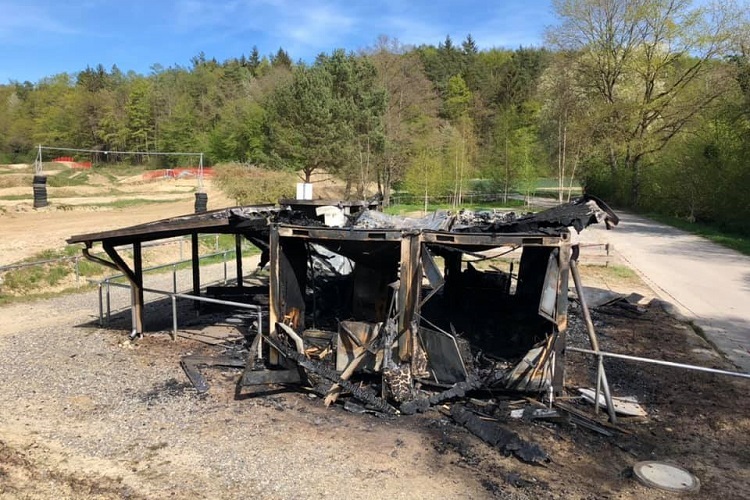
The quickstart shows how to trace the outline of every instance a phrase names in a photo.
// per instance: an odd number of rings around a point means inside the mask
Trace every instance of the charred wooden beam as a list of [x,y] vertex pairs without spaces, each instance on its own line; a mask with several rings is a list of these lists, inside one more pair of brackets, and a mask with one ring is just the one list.
[[451,416],[453,420],[462,425],[479,438],[491,445],[497,447],[506,453],[512,454],[526,463],[541,464],[549,461],[549,456],[537,444],[529,442],[521,438],[518,434],[503,427],[497,422],[485,421],[462,405],[452,405],[451,410]]
[[399,341],[399,358],[403,361],[409,361],[414,351],[413,343],[417,332],[412,331],[412,325],[419,312],[418,307],[421,288],[422,273],[420,253],[420,234],[416,232],[405,232],[402,234],[401,247],[399,299],[399,332],[404,332]]

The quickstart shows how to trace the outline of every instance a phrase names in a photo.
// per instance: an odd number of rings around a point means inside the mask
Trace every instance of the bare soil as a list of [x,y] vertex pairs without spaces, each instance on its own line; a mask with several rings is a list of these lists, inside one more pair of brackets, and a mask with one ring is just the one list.
[[[9,265],[46,249],[58,249],[65,246],[65,240],[75,234],[104,231],[194,212],[195,199],[190,186],[183,186],[167,180],[158,180],[140,186],[140,190],[127,191],[116,195],[50,198],[50,206],[38,209],[33,208],[32,202],[23,200],[18,201],[0,200],[0,255],[0,265]],[[213,186],[210,180],[205,180],[203,184],[208,197],[208,210],[234,206],[234,202]],[[151,200],[159,203],[144,203],[122,208],[116,208],[106,205],[115,201],[128,199]],[[95,193],[97,189],[104,193],[107,189],[84,185],[87,194]],[[0,196],[6,191],[26,190],[30,188],[0,188]],[[73,187],[58,188],[70,191]]]
[[[745,380],[615,360],[604,362],[615,396],[636,396],[649,413],[645,419],[622,419],[610,438],[573,424],[506,420],[505,426],[546,450],[552,460],[544,465],[528,465],[485,444],[449,419],[447,407],[436,408],[425,414],[391,419],[349,413],[340,406],[324,409],[321,400],[302,390],[279,387],[263,392],[237,391],[238,370],[213,368],[204,371],[212,389],[198,396],[179,367],[179,357],[189,354],[221,355],[225,350],[184,339],[172,343],[164,332],[154,332],[135,344],[127,341],[128,321],[103,330],[96,322],[97,294],[90,292],[0,308],[0,416],[0,498],[353,498],[592,498],[649,499],[673,498],[673,494],[645,487],[631,477],[631,465],[642,460],[663,460],[685,467],[699,477],[702,489],[693,498],[745,499],[750,488],[750,384]],[[612,304],[593,312],[603,350],[727,369],[731,367],[690,326],[676,321],[657,306],[635,309]],[[0,216],[0,264],[15,262],[39,249],[58,247],[71,234],[114,228],[193,211],[191,195],[183,201],[118,210],[84,210],[8,211]],[[595,364],[590,357],[570,352],[567,357],[567,403],[594,417],[590,407],[576,399],[576,387],[593,387]],[[585,284],[650,295],[650,290],[634,276],[594,266],[583,268]],[[576,307],[571,307],[570,344],[587,348],[587,340]],[[209,207],[216,200],[221,196],[209,193]]]

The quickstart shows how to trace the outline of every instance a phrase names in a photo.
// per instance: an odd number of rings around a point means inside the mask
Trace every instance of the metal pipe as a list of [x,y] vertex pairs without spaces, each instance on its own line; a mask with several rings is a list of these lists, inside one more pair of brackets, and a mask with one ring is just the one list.
[[110,280],[106,278],[105,282],[106,286],[106,324],[108,327],[110,323],[111,311],[111,291]]
[[598,403],[600,395],[601,391],[601,376],[603,369],[603,356],[598,356],[596,385],[595,396],[594,400],[597,402],[595,405],[595,414],[598,414],[599,410],[599,405]]
[[223,269],[224,275],[223,284],[227,284],[227,251],[223,251]]
[[262,311],[258,308],[257,315],[257,330],[256,334],[258,335],[259,342],[258,340],[257,357],[258,359],[262,359]]
[[[590,312],[586,301],[576,261],[572,258],[570,261],[570,270],[573,277],[576,289],[586,325],[588,334],[592,347],[595,352],[599,352],[599,346]],[[605,371],[602,366],[600,373],[600,378],[611,423],[616,424],[617,420],[613,403]],[[598,407],[598,399],[594,407]]]
[[138,321],[137,317],[138,313],[138,308],[136,307],[137,301],[137,289],[131,286],[131,328],[130,339],[132,340],[139,336],[143,332],[139,332],[137,327]]
[[175,295],[172,295],[171,298],[172,305],[173,325],[173,329],[172,340],[176,342],[177,334],[177,306],[176,299]]
[[177,293],[177,278],[176,274],[177,270],[177,265],[175,264],[173,264],[173,272],[172,270],[173,278],[173,293]]
[[103,293],[102,284],[100,281],[98,284],[98,294],[99,316],[99,323],[100,327],[104,327],[103,312]]
[[680,368],[704,372],[750,379],[750,373],[736,372],[680,363],[654,359],[614,353],[602,351],[594,351],[582,348],[566,347],[570,351],[609,357],[647,363],[677,368]]
[[[156,289],[144,288],[143,291],[150,293],[170,296],[174,295],[175,297],[184,299],[217,304],[233,306],[258,311],[262,311],[262,307],[254,304],[249,304],[231,301],[229,301],[194,295],[181,293],[174,293]],[[113,283],[109,285],[122,288],[130,288],[130,284]]]
[[[143,269],[143,273],[156,270],[163,269],[181,264],[187,263],[193,261],[189,260],[181,260],[176,262],[154,266]],[[202,260],[220,255],[224,252],[216,252],[218,253],[207,254],[199,257],[199,260]],[[113,279],[126,277],[121,272],[120,274],[112,275],[108,276],[108,279]],[[227,252],[232,252],[232,250],[228,250]],[[119,270],[118,268],[114,267],[115,269]]]

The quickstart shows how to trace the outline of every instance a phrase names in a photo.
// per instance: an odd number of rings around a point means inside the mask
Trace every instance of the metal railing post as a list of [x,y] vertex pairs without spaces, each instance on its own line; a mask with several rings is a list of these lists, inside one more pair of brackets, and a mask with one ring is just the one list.
[[597,370],[596,384],[595,397],[596,404],[595,405],[595,414],[599,414],[599,400],[601,389],[602,376],[603,366],[603,356],[599,355],[598,357]]
[[177,334],[177,299],[175,295],[171,295],[172,307],[173,325],[172,340],[176,342]]
[[177,270],[177,265],[175,264],[173,264],[173,272],[172,270],[173,278],[173,292],[176,293],[177,293],[177,278],[176,274]]
[[[584,320],[592,348],[595,352],[599,353],[599,346],[593,323],[584,293],[576,260],[570,259],[570,272],[574,280],[575,287]],[[602,387],[610,421],[613,425],[617,423],[617,419],[606,374],[603,368],[603,363],[600,363],[598,369],[598,382]],[[598,408],[599,402],[597,399],[595,403],[595,408]]]
[[103,312],[103,297],[102,282],[98,282],[98,294],[99,316],[99,323],[100,327],[104,327]]
[[262,336],[262,312],[260,308],[257,311],[257,330],[256,335],[258,335],[258,339],[257,356],[258,359],[262,359],[262,341],[263,343]]
[[110,323],[111,311],[111,291],[110,282],[109,278],[105,279],[106,289],[106,324],[108,327]]
[[223,265],[224,277],[223,284],[225,284],[226,286],[228,274],[227,271],[227,251],[223,251]]

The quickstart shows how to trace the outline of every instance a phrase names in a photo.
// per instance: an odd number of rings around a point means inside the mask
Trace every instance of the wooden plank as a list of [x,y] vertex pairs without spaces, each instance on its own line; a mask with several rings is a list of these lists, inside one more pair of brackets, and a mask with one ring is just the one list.
[[[273,224],[270,231],[269,242],[269,321],[269,334],[273,336],[277,335],[273,326],[282,319],[282,312],[280,308],[280,288],[279,284],[280,274],[280,246],[278,226]],[[269,363],[277,366],[280,362],[280,356],[277,350],[270,346],[269,351]]]
[[399,340],[399,358],[403,361],[409,360],[413,352],[413,343],[416,332],[412,332],[412,323],[418,313],[418,304],[421,287],[422,274],[420,252],[420,233],[402,233],[401,246],[399,300],[399,332],[403,332]]
[[236,233],[235,238],[235,247],[236,269],[236,278],[238,287],[244,287],[243,279],[242,256],[242,235]]

